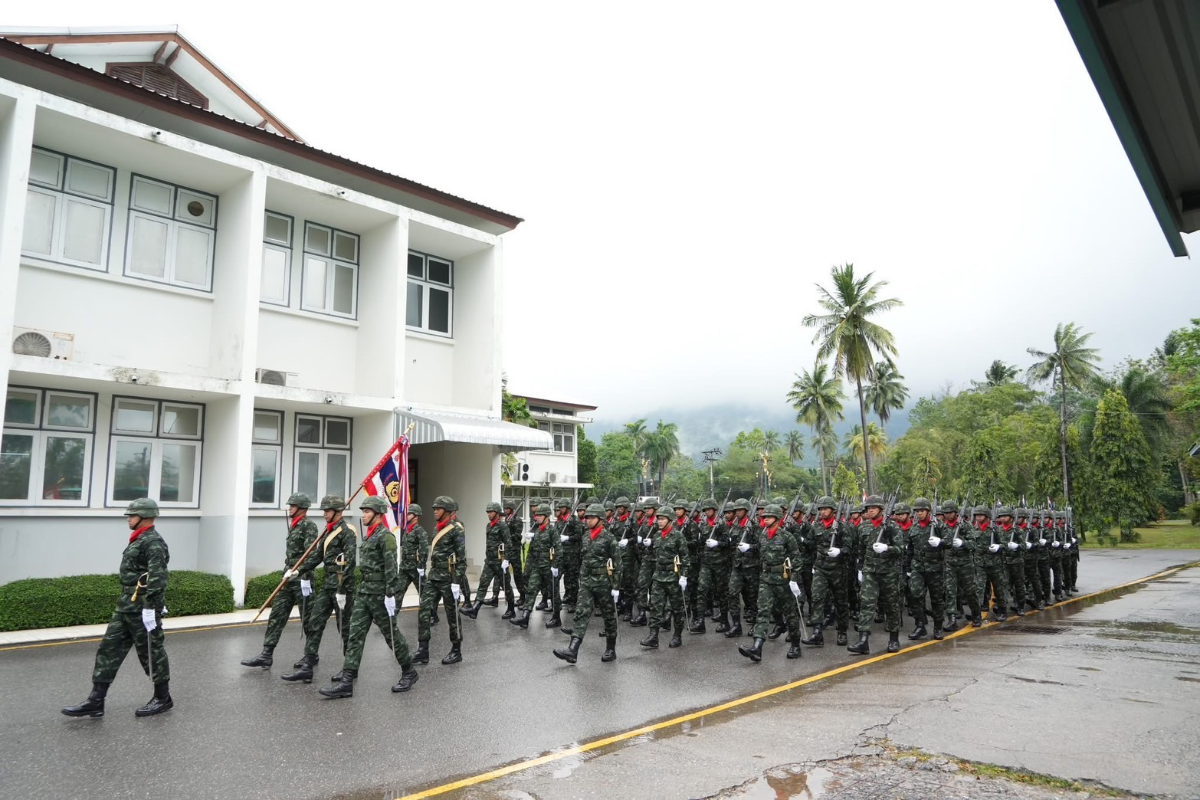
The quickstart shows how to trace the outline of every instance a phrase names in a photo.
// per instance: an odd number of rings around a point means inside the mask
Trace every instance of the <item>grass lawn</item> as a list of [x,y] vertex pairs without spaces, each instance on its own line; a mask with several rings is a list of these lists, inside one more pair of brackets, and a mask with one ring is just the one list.
[[[1167,520],[1161,523],[1134,529],[1140,534],[1141,540],[1136,543],[1120,543],[1119,548],[1185,549],[1200,549],[1200,527],[1193,526],[1186,520]],[[1094,536],[1090,536],[1087,544],[1083,545],[1083,549],[1103,549],[1094,541]],[[1119,535],[1119,531],[1113,528],[1113,536]]]

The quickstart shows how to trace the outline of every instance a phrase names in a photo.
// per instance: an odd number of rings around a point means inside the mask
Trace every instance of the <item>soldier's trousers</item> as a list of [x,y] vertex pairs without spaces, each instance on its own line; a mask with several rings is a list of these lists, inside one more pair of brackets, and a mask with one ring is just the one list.
[[573,619],[571,636],[582,639],[585,635],[591,618],[596,608],[600,608],[604,621],[604,635],[615,637],[617,633],[616,608],[611,594],[612,584],[606,579],[583,577],[580,583],[580,592]]
[[1002,612],[1006,607],[1006,598],[1008,591],[1006,566],[1000,562],[996,564],[985,564],[978,567],[977,576],[977,592],[981,608],[988,608],[990,599],[991,605]]
[[640,567],[636,539],[628,537],[626,546],[621,549],[621,582],[622,604],[628,607],[637,599],[638,580]]
[[930,598],[931,608],[936,627],[940,628],[946,616],[947,609],[945,599],[946,580],[944,567],[925,569],[915,567],[909,580],[909,591],[916,624],[924,626],[928,623],[925,602],[926,595]]
[[511,579],[515,587],[518,598],[525,596],[526,592],[525,569],[523,548],[517,548],[516,552],[510,556]]
[[980,604],[976,584],[976,573],[974,565],[970,560],[959,561],[952,559],[948,559],[945,566],[945,601],[954,615],[960,614],[963,601],[967,604],[971,612],[971,617],[976,618],[980,616]]
[[666,579],[656,576],[652,582],[650,608],[651,608],[650,625],[652,630],[667,620],[673,619],[676,628],[680,628],[683,623],[684,605],[683,592],[678,582],[678,576],[672,574]]
[[1053,550],[1049,560],[1050,569],[1052,574],[1052,590],[1054,595],[1058,596],[1062,595],[1065,585],[1063,580],[1064,576],[1063,567],[1063,559],[1060,553],[1055,554]]
[[843,632],[848,630],[850,614],[847,589],[848,585],[847,572],[841,561],[815,566],[812,583],[812,596],[810,606],[810,613],[814,626],[823,626],[831,602],[836,614],[836,631]]
[[566,605],[573,606],[577,604],[579,589],[581,552],[577,549],[565,551],[561,569],[563,582],[563,600]]
[[308,600],[310,606],[308,612],[308,625],[304,654],[311,656],[319,655],[320,644],[330,616],[335,615],[342,642],[342,650],[345,654],[349,636],[349,617],[353,608],[354,598],[354,589],[346,589],[346,609],[338,609],[336,602],[336,589],[323,587],[315,592]]
[[550,566],[540,566],[530,563],[526,572],[526,608],[532,608],[536,603],[537,597],[540,592],[543,599],[551,603],[552,611],[556,615],[560,612],[562,603],[557,579],[553,578]]
[[[458,610],[449,580],[437,581],[426,579],[422,591],[418,627],[418,641],[429,641],[431,634],[431,622],[433,613],[439,601],[444,605],[449,629],[449,637],[452,644],[461,643],[462,639]],[[463,598],[466,603],[466,595],[464,591]]]
[[1036,593],[1035,599],[1043,603],[1051,603],[1051,579],[1050,562],[1048,556],[1044,558],[1038,558],[1033,568],[1033,574],[1036,574],[1037,580],[1034,586]]
[[811,617],[816,614],[813,600],[814,564],[807,561],[801,563],[799,570],[799,582],[802,589],[802,602],[807,601],[809,608],[809,616]]
[[1010,607],[1014,607],[1018,610],[1023,610],[1026,593],[1025,584],[1025,572],[1023,560],[1005,564],[1006,578],[1009,593]]
[[651,587],[655,564],[653,550],[646,549],[639,552],[640,564],[636,588],[639,606],[644,609],[650,609],[652,604]]
[[689,554],[689,571],[687,572],[688,584],[685,594],[685,605],[691,612],[693,618],[701,618],[706,607],[699,605],[700,595],[699,579],[702,567],[700,555],[698,551],[695,555]]
[[409,587],[412,586],[416,588],[419,602],[420,596],[420,592],[421,580],[416,567],[401,567],[398,571],[400,582],[399,587],[395,594],[397,609],[401,608],[403,604],[403,599]]
[[[485,600],[489,588],[493,587],[493,583],[503,584],[505,599],[508,604],[514,603],[513,590],[506,571],[501,570],[502,562],[491,559],[486,559],[481,574],[477,600],[481,601]],[[495,589],[495,595],[499,595],[499,585]]]
[[1073,547],[1071,551],[1065,553],[1062,559],[1063,563],[1065,587],[1074,591],[1076,587],[1078,560],[1078,556],[1077,552]]
[[366,639],[373,622],[383,634],[385,641],[392,647],[394,656],[401,667],[407,670],[412,664],[412,658],[405,638],[399,629],[396,617],[388,615],[382,595],[357,593],[355,599],[349,625],[349,640],[345,652],[344,669],[358,671]]
[[166,682],[170,679],[168,658],[165,649],[160,610],[157,614],[159,623],[153,632],[147,633],[144,628],[140,611],[132,613],[114,612],[97,651],[92,679],[94,683],[111,684],[131,647],[135,649],[143,670],[150,676],[149,662],[153,662],[153,679],[156,684]]
[[729,611],[729,586],[731,562],[727,559],[705,559],[701,566],[698,583],[698,593],[699,603],[702,610],[716,606],[718,619],[726,617]]
[[788,641],[799,641],[799,617],[798,604],[787,583],[768,582],[760,577],[757,599],[758,608],[752,632],[752,637],[765,639],[769,623],[781,615],[788,629]]
[[859,596],[860,586],[857,567],[853,559],[845,558],[846,579],[846,586],[847,600],[851,616],[856,616],[859,609]]
[[749,625],[751,620],[757,621],[758,611],[758,595],[761,572],[761,565],[753,566],[735,566],[731,569],[728,593],[730,612],[734,620],[738,620],[744,617]]
[[276,596],[272,604],[264,639],[264,647],[274,647],[278,645],[293,608],[298,606],[301,610],[300,619],[301,628],[306,638],[308,629],[307,618],[307,612],[311,603],[312,595],[308,598],[303,598],[298,580],[284,586]]
[[902,573],[898,570],[894,571],[864,572],[863,582],[860,592],[860,606],[856,629],[859,633],[869,633],[877,608],[884,614],[884,630],[890,633],[900,632],[902,596]]
[[499,572],[499,562],[497,566],[498,574],[493,579],[491,585],[493,596],[498,597],[503,590],[507,602],[513,602],[513,588],[515,584],[518,595],[524,596],[525,592],[524,573],[519,549],[514,555],[509,556],[510,564],[509,571]]

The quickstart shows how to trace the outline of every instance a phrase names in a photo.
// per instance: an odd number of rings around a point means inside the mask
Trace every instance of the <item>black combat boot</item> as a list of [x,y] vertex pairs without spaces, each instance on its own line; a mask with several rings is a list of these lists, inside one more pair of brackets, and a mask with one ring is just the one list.
[[94,683],[92,690],[84,702],[74,706],[65,707],[60,711],[65,715],[73,717],[103,717],[104,713],[105,699],[109,684],[103,683]]
[[771,640],[775,640],[787,630],[786,625],[780,620],[775,622],[773,627],[768,634],[768,638]]
[[728,630],[724,634],[726,638],[740,638],[743,634],[740,615],[736,613],[732,613],[732,623]]
[[428,648],[429,644],[429,639],[425,640],[420,640],[418,644],[418,649],[413,656],[413,664],[429,664],[429,652]]
[[819,626],[814,628],[811,635],[807,638],[801,639],[800,643],[805,645],[816,646],[824,646],[823,632],[823,628]]
[[241,665],[249,667],[253,667],[270,668],[273,664],[273,654],[274,646],[268,646],[264,645],[262,652],[258,655],[254,657],[242,660]]
[[889,641],[886,649],[888,653],[894,653],[899,652],[900,648],[899,636],[899,632],[889,632]]
[[345,680],[354,680],[354,676],[347,678],[347,676],[351,671],[343,669],[331,676],[331,683],[339,683]]
[[630,621],[630,627],[642,627],[648,625],[648,619],[644,609],[638,608],[637,613]]
[[629,622],[632,620],[632,602],[623,600],[620,609],[621,613],[620,617],[622,621]]
[[974,628],[980,628],[982,625],[982,615],[977,615],[972,619],[971,623]]
[[143,717],[155,715],[165,712],[173,708],[173,702],[169,690],[169,682],[165,682],[156,683],[154,689],[154,695],[148,703],[135,711],[135,717]]
[[928,634],[925,623],[922,621],[918,620],[914,629],[908,636],[909,640],[917,641],[925,638]]
[[802,650],[800,646],[800,643],[793,640],[790,646],[786,656],[789,659],[797,659],[802,657]]
[[472,606],[468,607],[464,605],[461,614],[471,619],[475,620],[484,604],[483,601],[478,599],[476,601]]
[[560,632],[561,632],[569,636],[573,634],[573,618],[569,617],[566,621],[564,621],[560,627]]
[[453,643],[450,652],[442,659],[441,663],[444,665],[449,665],[462,662],[461,643]]
[[543,597],[539,602],[534,608],[534,610],[539,611],[545,611],[549,610],[549,605],[548,607],[546,599],[543,595]]
[[557,628],[562,626],[560,615],[560,612],[554,612],[552,617],[545,624],[545,628]]
[[665,616],[660,626],[662,631],[667,632],[671,630],[672,626],[672,622],[670,616]]
[[649,648],[658,648],[659,630],[659,626],[653,626],[645,638],[640,642],[641,646]]
[[760,662],[762,657],[762,648],[764,641],[762,638],[755,638],[752,646],[748,647],[744,645],[739,645],[738,650],[740,654],[748,658],[752,661],[756,663]]
[[494,608],[499,606],[499,593],[493,595],[490,599],[482,601],[482,605]]
[[676,615],[674,625],[673,635],[668,646],[671,648],[676,648],[682,646],[682,638],[681,638],[684,626],[684,620],[682,615]]
[[418,679],[419,677],[418,673],[412,665],[404,670],[398,683],[392,687],[392,692],[397,693],[407,692]]
[[502,619],[510,619],[514,618],[515,614],[514,607],[513,603],[509,602],[507,605],[506,610],[501,616]]
[[992,619],[997,622],[1003,622],[1007,620],[1007,616],[1004,612],[999,612],[992,615]]
[[723,634],[728,632],[730,629],[730,625],[727,614],[722,614],[718,617],[715,613],[713,619],[716,623],[715,632]]
[[1040,611],[1044,611],[1046,607],[1046,603],[1042,600],[1039,600],[1036,605],[1036,610]]
[[882,624],[884,621],[884,615],[882,611],[877,611],[875,615],[874,622],[877,624]]
[[703,616],[698,616],[689,628],[689,633],[694,634],[706,634],[706,628],[705,621]]
[[947,617],[948,621],[944,628],[945,632],[955,632],[958,628],[958,623],[957,618],[953,613]]
[[319,693],[325,697],[334,698],[349,698],[353,697],[353,683],[357,674],[357,670],[343,670],[341,674],[341,680],[335,682],[330,686],[325,688],[319,689]]
[[933,640],[943,640],[945,635],[940,623],[940,618],[934,622]]
[[866,655],[870,653],[869,644],[869,632],[860,632],[858,642],[847,647],[848,651],[854,654],[862,655]]
[[838,630],[837,633],[836,644],[839,646],[846,646],[848,641],[847,634],[846,630]]
[[1021,606],[1017,606],[1012,612],[1015,616],[1020,617],[1024,617],[1024,612]]
[[616,642],[616,635],[611,636],[606,636],[606,648],[601,658],[602,662],[607,663],[616,659],[616,652],[615,648]]
[[318,657],[306,655],[301,660],[300,664],[293,672],[282,675],[281,679],[291,682],[301,681],[307,684],[312,682],[314,669],[318,662]]
[[566,648],[555,648],[553,652],[556,657],[572,664],[576,664],[579,649],[581,644],[581,638],[572,636]]

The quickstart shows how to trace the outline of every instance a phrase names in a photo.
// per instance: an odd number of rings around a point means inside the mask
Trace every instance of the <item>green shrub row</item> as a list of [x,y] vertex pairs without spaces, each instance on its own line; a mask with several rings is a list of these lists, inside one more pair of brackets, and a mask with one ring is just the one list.
[[[19,580],[0,586],[0,631],[10,631],[105,623],[111,616],[121,592],[118,575],[86,575],[56,578],[40,578]],[[171,616],[225,613],[235,610],[232,584],[226,576],[192,571],[174,570],[170,572],[165,602]]]
[[[282,570],[254,577],[247,581],[244,602],[244,608],[258,608],[263,604],[278,585],[282,579]],[[322,566],[314,571],[313,585],[314,589],[323,585],[324,577],[324,570]],[[361,571],[356,569],[355,574],[361,582]]]

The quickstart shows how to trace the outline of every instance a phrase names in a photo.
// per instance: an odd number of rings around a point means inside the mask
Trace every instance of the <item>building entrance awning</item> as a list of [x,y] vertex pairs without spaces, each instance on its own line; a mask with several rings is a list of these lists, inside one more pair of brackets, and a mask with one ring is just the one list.
[[442,442],[453,442],[496,446],[503,452],[510,452],[552,449],[553,439],[549,433],[486,416],[396,409],[398,429],[403,432],[411,423],[415,426],[409,441],[414,445]]

